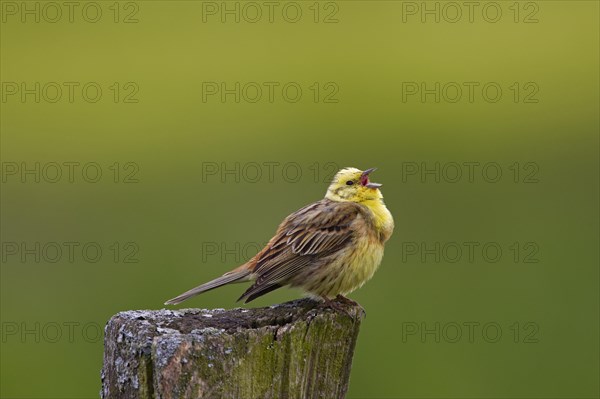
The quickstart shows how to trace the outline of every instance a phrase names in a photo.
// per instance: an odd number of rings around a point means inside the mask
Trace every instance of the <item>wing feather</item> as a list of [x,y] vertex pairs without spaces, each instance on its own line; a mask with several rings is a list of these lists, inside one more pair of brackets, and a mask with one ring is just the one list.
[[361,210],[360,205],[349,202],[336,202],[328,200],[322,200],[305,207],[287,217],[280,226],[276,234],[266,247],[255,258],[256,263],[253,271],[256,276],[256,282],[244,293],[240,299],[252,300],[261,295],[286,284],[292,278],[310,264],[314,264],[324,257],[332,255],[342,250],[353,241],[356,235],[356,223],[361,217]]

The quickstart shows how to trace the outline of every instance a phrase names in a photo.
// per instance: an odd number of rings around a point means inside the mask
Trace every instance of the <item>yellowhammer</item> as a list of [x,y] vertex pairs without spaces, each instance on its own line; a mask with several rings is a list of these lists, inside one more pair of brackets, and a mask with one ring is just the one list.
[[301,288],[312,295],[320,297],[328,304],[333,305],[332,298],[349,301],[343,296],[360,287],[373,276],[383,257],[384,244],[391,236],[394,226],[392,215],[386,207],[380,190],[381,184],[369,182],[369,175],[375,168],[362,171],[355,168],[344,168],[337,173],[328,189],[324,199],[308,205],[286,217],[279,227],[275,235],[259,253],[246,263],[220,277],[192,289],[164,303],[177,304],[191,297],[229,283],[255,281],[238,300],[244,299],[246,303],[269,292],[286,285]]

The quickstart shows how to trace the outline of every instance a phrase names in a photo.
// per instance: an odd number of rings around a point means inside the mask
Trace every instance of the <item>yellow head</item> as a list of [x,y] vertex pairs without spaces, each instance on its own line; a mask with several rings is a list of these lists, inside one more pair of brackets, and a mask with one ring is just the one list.
[[369,182],[369,174],[377,168],[371,168],[364,171],[351,167],[347,167],[339,171],[335,176],[328,188],[325,198],[330,200],[342,202],[346,201],[355,202],[362,202],[382,199],[383,197],[379,189],[383,185],[376,183]]

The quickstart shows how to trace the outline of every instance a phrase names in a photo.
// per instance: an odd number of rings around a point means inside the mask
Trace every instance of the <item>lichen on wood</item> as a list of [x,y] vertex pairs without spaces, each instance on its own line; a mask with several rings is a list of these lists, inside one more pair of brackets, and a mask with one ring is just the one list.
[[359,306],[340,304],[347,313],[326,308],[308,298],[266,308],[225,310],[221,309],[145,310],[121,312],[111,318],[105,329],[105,346],[101,396],[106,399],[121,399],[230,398],[235,399],[264,398],[343,398],[347,390],[353,354],[363,313]]

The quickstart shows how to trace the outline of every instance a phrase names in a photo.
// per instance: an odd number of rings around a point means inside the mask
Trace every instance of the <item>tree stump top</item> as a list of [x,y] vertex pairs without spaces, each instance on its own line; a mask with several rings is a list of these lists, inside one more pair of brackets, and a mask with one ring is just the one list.
[[227,310],[223,309],[139,310],[120,312],[111,318],[105,329],[105,348],[101,396],[105,398],[275,398],[279,397],[294,398],[343,398],[347,389],[352,357],[363,313],[359,306],[341,305],[352,316],[323,307],[308,298],[264,308]]

